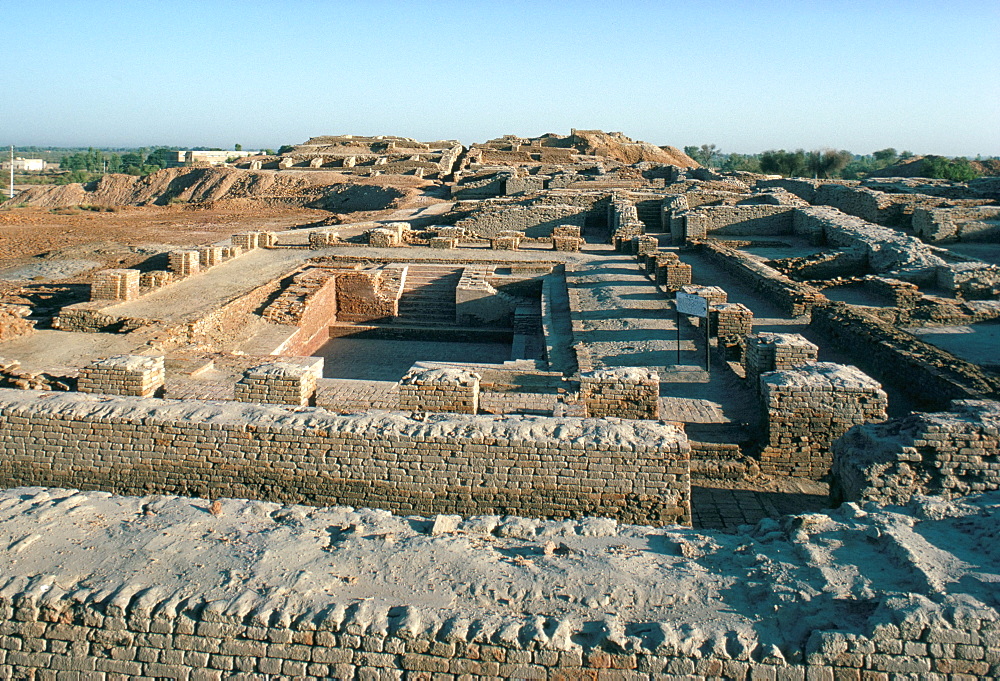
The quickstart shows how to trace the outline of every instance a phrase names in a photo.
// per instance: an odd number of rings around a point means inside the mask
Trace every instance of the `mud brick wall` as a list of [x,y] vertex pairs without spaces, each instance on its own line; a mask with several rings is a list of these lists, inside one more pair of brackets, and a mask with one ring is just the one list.
[[221,263],[224,258],[223,248],[218,246],[208,246],[199,248],[200,260],[199,264],[202,269],[207,269]]
[[880,422],[886,420],[887,398],[879,384],[856,368],[822,361],[793,369],[762,374],[759,379],[764,423],[764,445],[760,454],[760,465],[762,473],[774,475],[793,475],[818,479],[830,472],[832,461],[831,443],[852,426],[868,422]]
[[912,224],[915,233],[923,240],[929,242],[968,241],[1000,241],[1000,207],[983,206],[979,207],[933,208],[917,208],[913,211]]
[[810,327],[818,332],[836,348],[848,354],[861,369],[878,380],[896,387],[923,409],[946,410],[950,401],[959,399],[994,398],[1000,395],[1000,381],[976,366],[917,338],[876,317],[841,303],[834,303],[813,309]]
[[457,222],[455,226],[463,228],[470,232],[485,238],[489,238],[504,230],[513,230],[520,231],[533,238],[550,236],[554,227],[566,224],[574,224],[582,227],[586,218],[587,209],[579,206],[534,204],[529,205],[515,204],[509,205],[488,206],[474,214]]
[[275,362],[261,365],[247,369],[234,387],[234,400],[241,402],[308,406],[315,398],[317,377],[315,368],[284,362]]
[[141,356],[119,355],[96,361],[80,370],[77,385],[77,390],[84,393],[98,393],[125,396],[152,397],[163,389],[165,375],[164,360],[162,356],[153,357]]
[[453,249],[458,247],[459,239],[452,237],[437,236],[431,238],[428,243],[431,248],[442,249]]
[[184,278],[198,273],[200,268],[200,253],[196,250],[180,250],[176,251],[171,251],[168,255],[168,269],[178,278]]
[[737,303],[724,303],[713,306],[710,312],[711,332],[721,340],[735,340],[752,332],[753,312],[744,305]]
[[153,289],[168,285],[173,280],[173,274],[168,271],[152,271],[148,272],[144,272],[140,274],[140,287],[144,288]]
[[691,284],[692,270],[691,266],[680,261],[674,253],[667,255],[657,255],[655,263],[655,268],[656,283],[661,286],[668,292],[681,290],[685,286]]
[[653,370],[625,367],[584,372],[580,376],[580,394],[588,416],[596,418],[613,417],[632,419],[659,419],[659,377]]
[[711,260],[725,269],[755,290],[767,296],[789,314],[799,316],[809,313],[814,306],[827,301],[820,291],[806,284],[794,281],[776,270],[736,250],[717,243],[706,242],[701,245],[702,252],[709,256]]
[[763,205],[742,205],[738,206],[709,206],[688,210],[684,215],[686,240],[704,238],[708,236],[739,235],[776,235],[791,234],[793,230],[793,209],[787,206]]
[[868,424],[852,428],[833,444],[833,481],[831,495],[834,501],[872,501],[882,504],[907,504],[915,494],[953,497],[1000,489],[1000,402],[980,400],[956,400],[948,412],[916,413],[881,424]]
[[93,282],[91,286],[91,300],[103,300],[124,301],[131,300],[139,296],[140,282],[140,271],[131,269],[110,269],[96,272],[93,277]]
[[690,521],[689,445],[681,428],[650,422],[608,422],[596,419],[430,415],[418,420],[398,412],[338,417],[321,409],[214,402],[149,399],[0,389],[0,484],[58,486],[142,494],[157,493],[257,499],[290,503],[365,506],[405,513],[512,514],[535,517],[611,516],[624,522],[654,524]]
[[[899,678],[995,679],[1000,669],[995,659],[1000,629],[992,609],[932,604],[928,598],[900,596],[892,600],[883,617],[858,633],[816,628],[790,661],[775,645],[742,645],[741,630],[705,633],[696,621],[682,627],[666,621],[629,627],[629,650],[622,650],[616,631],[586,632],[550,616],[522,619],[508,616],[493,622],[457,617],[426,624],[419,605],[347,607],[327,599],[315,611],[279,605],[240,615],[239,608],[221,610],[196,594],[187,599],[173,598],[157,589],[136,589],[134,584],[118,587],[115,598],[99,600],[75,598],[58,588],[40,591],[38,580],[20,580],[0,592],[0,673],[8,678],[112,679],[125,678],[220,679],[224,678],[369,679],[414,678],[625,679],[641,681],[660,679],[865,679],[877,681]],[[726,640],[741,641],[739,649],[727,653]]]
[[388,297],[382,293],[382,279],[385,274],[379,270],[363,270],[351,272],[340,272],[336,274],[337,286],[337,319],[343,321],[371,321],[398,316],[398,290],[395,297]]
[[455,369],[411,369],[399,382],[399,393],[400,409],[419,412],[444,412],[474,414],[478,413],[480,385],[480,375],[474,372]]
[[747,336],[744,364],[746,381],[758,391],[760,386],[759,379],[760,375],[767,372],[788,370],[817,360],[818,347],[800,334],[787,334],[767,332],[762,332]]

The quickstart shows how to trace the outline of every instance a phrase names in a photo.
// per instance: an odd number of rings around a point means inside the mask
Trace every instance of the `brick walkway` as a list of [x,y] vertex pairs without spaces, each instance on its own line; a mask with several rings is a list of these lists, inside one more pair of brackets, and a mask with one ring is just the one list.
[[826,486],[820,483],[805,483],[794,491],[785,491],[754,489],[734,489],[710,487],[695,483],[692,486],[692,506],[693,526],[698,529],[714,529],[733,532],[742,524],[756,524],[761,518],[820,511],[828,506]]

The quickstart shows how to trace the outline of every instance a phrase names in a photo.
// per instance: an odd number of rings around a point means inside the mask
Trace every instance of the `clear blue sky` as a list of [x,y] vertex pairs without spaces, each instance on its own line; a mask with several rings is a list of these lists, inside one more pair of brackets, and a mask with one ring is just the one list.
[[863,153],[886,147],[947,155],[1000,155],[1000,0],[766,1],[616,0],[362,1],[0,0],[6,62],[0,70],[0,144],[127,146],[151,145],[275,147],[323,134],[396,134],[425,140],[455,138],[470,144],[509,133],[527,136],[587,127],[614,130],[661,145],[716,144],[724,151],[835,147]]

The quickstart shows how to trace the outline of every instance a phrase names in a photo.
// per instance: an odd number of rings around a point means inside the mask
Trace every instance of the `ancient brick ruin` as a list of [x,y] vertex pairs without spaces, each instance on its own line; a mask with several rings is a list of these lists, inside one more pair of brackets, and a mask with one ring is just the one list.
[[[397,137],[319,136],[242,172],[278,177],[335,171],[377,194],[379,177],[403,176],[422,192],[417,203],[380,211],[341,209],[287,231],[249,221],[225,240],[175,245],[136,265],[95,267],[84,293],[46,319],[26,305],[0,304],[0,477],[0,528],[11,574],[0,586],[0,677],[67,671],[66,678],[478,678],[988,678],[1000,675],[992,525],[1000,513],[1000,365],[984,351],[1000,317],[1000,266],[967,254],[997,244],[998,200],[967,185],[914,180],[822,181],[711,171],[672,150],[597,131],[573,131],[569,136],[505,137],[469,147]],[[131,563],[120,571],[83,560],[103,543],[174,571],[158,586]],[[56,562],[63,553],[87,566],[72,580]],[[924,527],[940,563],[911,547]],[[318,211],[340,195],[312,187],[309,196]],[[58,546],[55,535],[79,531],[79,546]],[[120,529],[97,536],[106,517]]]

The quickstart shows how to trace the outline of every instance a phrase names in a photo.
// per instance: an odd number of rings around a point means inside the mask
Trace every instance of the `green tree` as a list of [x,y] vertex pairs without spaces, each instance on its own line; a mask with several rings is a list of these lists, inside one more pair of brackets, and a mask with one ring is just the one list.
[[741,171],[746,172],[761,173],[761,167],[759,158],[755,155],[745,155],[734,153],[729,153],[725,158],[720,165],[720,169],[725,172],[737,172]]
[[921,175],[930,178],[944,179],[959,182],[966,182],[978,177],[982,174],[973,166],[969,160],[963,157],[952,159],[934,155],[924,157],[922,162]]
[[801,149],[791,152],[780,150],[770,150],[763,152],[760,156],[760,164],[762,172],[772,174],[778,174],[788,177],[802,177],[808,172],[806,152]]
[[242,147],[243,148],[241,144],[238,143],[234,145],[234,150],[240,152],[238,151],[242,151]]
[[684,153],[705,167],[712,167],[713,161],[719,156],[720,152],[715,144],[702,144],[700,147],[696,146],[684,146]]

